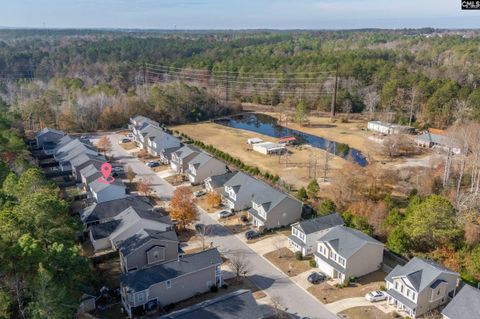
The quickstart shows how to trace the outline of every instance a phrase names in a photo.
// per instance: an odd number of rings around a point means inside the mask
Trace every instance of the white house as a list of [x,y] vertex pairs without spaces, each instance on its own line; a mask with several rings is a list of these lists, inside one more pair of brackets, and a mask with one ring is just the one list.
[[412,127],[395,124],[383,122],[381,121],[369,121],[367,125],[367,129],[376,132],[387,135],[394,134],[411,134],[414,132],[414,128]]

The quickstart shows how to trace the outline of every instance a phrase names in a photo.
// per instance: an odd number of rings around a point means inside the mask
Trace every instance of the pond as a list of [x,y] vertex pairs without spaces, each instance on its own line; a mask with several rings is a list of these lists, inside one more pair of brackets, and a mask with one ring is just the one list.
[[277,138],[289,136],[294,136],[300,144],[308,144],[314,147],[322,149],[364,167],[369,163],[361,151],[350,147],[346,144],[332,141],[322,137],[306,133],[279,125],[277,119],[268,115],[253,113],[237,115],[226,118],[215,120],[215,123],[234,128],[246,130]]

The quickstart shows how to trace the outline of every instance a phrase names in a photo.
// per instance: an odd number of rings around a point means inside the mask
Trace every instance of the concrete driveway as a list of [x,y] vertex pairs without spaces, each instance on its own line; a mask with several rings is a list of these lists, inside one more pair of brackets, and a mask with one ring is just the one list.
[[372,306],[376,307],[385,313],[385,307],[381,307],[386,303],[386,301],[378,302],[372,302],[368,301],[363,297],[355,297],[353,298],[348,298],[327,304],[325,304],[325,307],[332,312],[338,314],[338,313],[353,307],[372,307]]
[[304,289],[307,289],[314,285],[307,280],[307,278],[312,272],[318,270],[314,268],[311,269],[306,271],[296,276],[292,277],[291,276],[291,280]]
[[[250,248],[258,254],[262,256],[272,251],[288,246],[288,238],[282,234],[277,234],[258,241],[252,244],[248,244]],[[237,235],[242,241],[246,243],[247,241],[243,233]]]

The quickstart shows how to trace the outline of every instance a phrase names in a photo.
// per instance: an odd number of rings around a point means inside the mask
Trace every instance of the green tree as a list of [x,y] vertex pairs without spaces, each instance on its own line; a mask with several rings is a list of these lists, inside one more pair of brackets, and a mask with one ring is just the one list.
[[431,195],[419,203],[409,207],[409,211],[405,220],[405,229],[408,229],[408,233],[411,241],[417,250],[422,251],[426,251],[452,243],[458,245],[458,240],[461,235],[461,231],[457,228],[455,217],[455,210],[449,201],[444,197],[437,195]]
[[308,184],[307,189],[308,195],[310,198],[314,198],[316,197],[318,192],[320,188],[318,182],[315,180],[313,180]]
[[300,188],[297,192],[296,197],[301,200],[304,200],[308,198],[307,193],[304,187]]
[[319,206],[317,211],[318,213],[318,215],[322,216],[327,215],[336,211],[336,207],[335,203],[332,200],[328,199],[324,199]]
[[389,234],[387,242],[387,247],[394,252],[398,254],[403,254],[407,252],[408,252],[410,243],[408,234],[404,230],[403,226],[398,226]]
[[295,110],[295,114],[294,118],[295,122],[302,124],[307,120],[307,108],[306,104],[302,101],[300,101],[296,106]]

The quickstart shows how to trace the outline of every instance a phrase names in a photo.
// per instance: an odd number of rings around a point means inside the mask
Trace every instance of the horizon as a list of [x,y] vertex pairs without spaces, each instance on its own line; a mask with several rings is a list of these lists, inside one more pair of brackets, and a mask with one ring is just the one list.
[[241,1],[199,0],[140,0],[133,2],[125,0],[105,0],[99,3],[92,0],[23,0],[14,2],[0,0],[2,8],[0,13],[1,29],[104,29],[151,30],[328,30],[385,29],[419,29],[424,28],[447,29],[480,29],[480,10],[461,10],[461,1],[451,0],[433,0],[390,2],[386,6],[383,0],[298,0],[294,2],[289,0],[247,0]]

